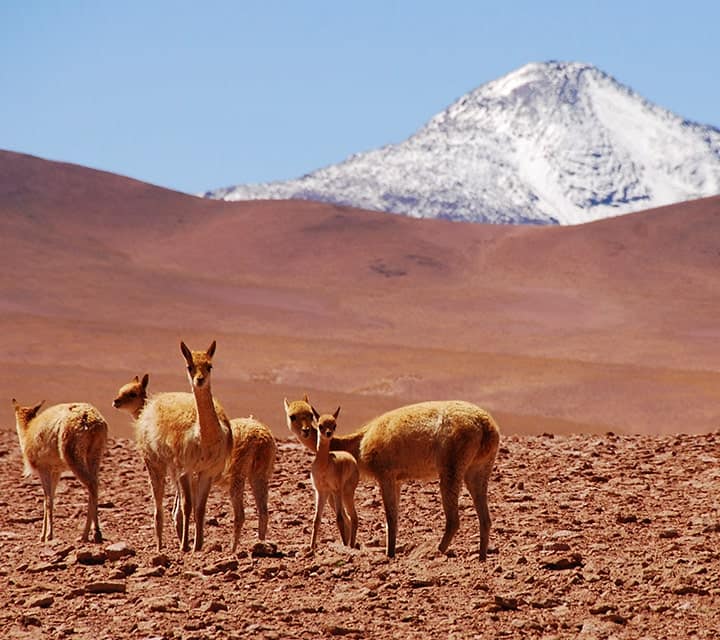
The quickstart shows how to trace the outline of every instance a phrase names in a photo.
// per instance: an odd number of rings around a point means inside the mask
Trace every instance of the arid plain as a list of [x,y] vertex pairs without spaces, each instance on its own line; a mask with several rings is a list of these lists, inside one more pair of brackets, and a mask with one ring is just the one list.
[[[510,227],[426,221],[307,202],[226,203],[195,198],[107,173],[0,151],[0,242],[5,263],[0,275],[0,396],[0,487],[0,542],[5,560],[1,568],[0,627],[8,638],[312,638],[320,635],[381,638],[472,637],[620,638],[717,637],[720,559],[717,552],[720,396],[720,196],[575,227]],[[328,513],[317,554],[307,555],[313,498],[307,477],[312,456],[287,438],[282,400],[307,393],[322,412],[343,405],[338,431],[346,432],[384,410],[419,400],[461,398],[490,410],[504,436],[489,491],[493,525],[488,562],[477,563],[477,522],[468,494],[461,497],[461,529],[447,556],[436,552],[442,517],[436,482],[410,483],[402,496],[397,558],[389,561],[382,554],[383,518],[377,488],[362,480],[357,494],[360,550],[341,549]],[[229,554],[231,520],[225,487],[210,495],[207,550],[183,555],[170,541],[164,555],[155,553],[148,482],[132,442],[130,419],[110,406],[116,390],[133,376],[149,372],[151,391],[189,390],[179,343],[203,349],[217,339],[212,389],[232,417],[252,414],[269,424],[282,442],[270,497],[270,547],[253,552],[256,522],[251,499],[239,555]],[[11,403],[13,396],[22,403],[88,401],[99,407],[110,424],[110,444],[103,463],[100,514],[106,545],[78,544],[85,498],[79,484],[66,473],[60,483],[54,543],[38,543],[43,500],[38,479],[23,477]]]
[[478,403],[496,416],[504,433],[579,432],[664,433],[709,431],[720,427],[720,196],[576,227],[488,226],[421,220],[300,201],[231,203],[204,200],[90,169],[4,152],[0,154],[0,235],[5,266],[0,273],[1,388],[0,421],[12,426],[11,396],[24,403],[86,400],[104,410],[113,434],[130,435],[127,418],[112,411],[110,404],[117,388],[135,374],[150,373],[150,391],[188,390],[179,344],[181,339],[196,349],[218,340],[214,390],[232,416],[254,414],[284,434],[282,399],[307,391],[322,408],[343,405],[343,428],[354,427],[381,411],[418,400],[459,398]]

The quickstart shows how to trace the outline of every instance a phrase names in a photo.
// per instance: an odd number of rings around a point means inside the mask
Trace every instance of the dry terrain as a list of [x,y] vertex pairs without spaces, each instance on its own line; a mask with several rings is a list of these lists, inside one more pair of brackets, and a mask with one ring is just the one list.
[[0,389],[9,402],[0,402],[0,424],[12,423],[11,396],[23,403],[90,401],[106,412],[112,434],[130,436],[129,421],[108,409],[116,389],[134,375],[150,372],[152,392],[187,389],[179,340],[198,349],[218,339],[214,389],[232,417],[253,413],[282,434],[282,398],[308,392],[323,406],[343,405],[342,431],[384,411],[416,400],[462,398],[490,409],[506,433],[579,432],[663,433],[708,431],[720,427],[720,325],[720,196],[575,227],[513,227],[428,221],[307,202],[226,203],[195,198],[111,174],[8,152],[0,152],[0,244],[5,266],[0,272]]
[[311,455],[294,442],[283,441],[271,491],[269,544],[257,547],[255,510],[251,503],[238,554],[231,556],[232,516],[225,488],[218,485],[211,495],[205,552],[182,554],[171,537],[163,553],[155,551],[150,498],[144,469],[130,440],[114,439],[104,460],[101,516],[106,542],[98,545],[75,542],[82,526],[85,495],[70,476],[61,481],[56,517],[57,540],[47,544],[38,543],[42,493],[37,479],[21,479],[21,462],[12,431],[0,432],[1,485],[0,536],[2,551],[0,622],[3,638],[181,639],[350,637],[355,638],[718,638],[720,633],[720,516],[716,492],[720,479],[720,435],[640,436],[632,435],[506,436],[489,491],[494,522],[488,562],[477,561],[478,525],[468,493],[461,497],[461,529],[446,557],[434,550],[441,536],[442,519],[436,482],[411,483],[402,490],[398,556],[390,561],[383,554],[383,517],[378,491],[362,480],[356,495],[360,520],[358,551],[342,547],[330,513],[324,519],[317,553],[309,555],[313,496],[308,478]]
[[[575,227],[486,226],[414,219],[308,202],[227,203],[200,199],[91,169],[0,151],[0,417],[0,638],[312,638],[323,634],[384,638],[465,637],[712,638],[720,636],[720,519],[717,500],[720,466],[720,196]],[[286,437],[282,397],[297,398],[307,391],[321,412],[341,405],[340,434],[389,409],[420,400],[457,398],[480,404],[495,416],[504,435],[490,494],[494,526],[489,560],[479,564],[477,525],[468,494],[462,497],[462,527],[447,557],[436,552],[443,522],[435,483],[410,483],[402,493],[398,557],[390,562],[382,555],[383,521],[378,491],[363,480],[358,491],[360,550],[342,549],[327,515],[318,552],[308,556],[311,517],[310,455]],[[282,442],[271,494],[271,544],[255,548],[253,504],[238,556],[230,555],[231,513],[226,488],[216,487],[211,497],[206,551],[182,555],[170,538],[163,554],[155,552],[148,482],[132,442],[131,421],[110,406],[117,389],[135,375],[150,372],[150,391],[189,390],[178,343],[203,349],[217,339],[212,388],[232,418],[252,414],[268,423]],[[39,544],[43,495],[37,478],[23,479],[10,398],[24,404],[87,401],[98,406],[110,424],[111,443],[103,464],[100,518],[108,542],[98,545],[78,544],[85,498],[77,481],[65,475],[59,486],[55,542]]]

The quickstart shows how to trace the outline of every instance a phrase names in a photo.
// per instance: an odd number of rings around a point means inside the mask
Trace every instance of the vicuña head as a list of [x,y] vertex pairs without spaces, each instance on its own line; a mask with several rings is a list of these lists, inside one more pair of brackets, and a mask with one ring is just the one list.
[[216,349],[216,341],[214,340],[206,351],[192,351],[181,341],[181,351],[186,361],[188,377],[191,385],[193,389],[200,389],[210,382],[210,376],[212,369],[212,359]]
[[[328,414],[320,415],[312,406],[312,411],[316,421],[317,427],[320,437],[330,440],[334,435],[337,428],[337,420],[341,408],[338,406],[337,410],[332,414]],[[308,429],[308,436],[310,432]]]
[[141,379],[137,376],[120,388],[117,395],[112,404],[114,408],[130,413],[137,420],[147,400],[147,388],[150,376],[146,373]]
[[290,402],[285,397],[284,404],[288,429],[302,442],[315,451],[316,445],[316,439],[315,411],[309,401],[307,394],[305,394],[302,400],[297,400]]

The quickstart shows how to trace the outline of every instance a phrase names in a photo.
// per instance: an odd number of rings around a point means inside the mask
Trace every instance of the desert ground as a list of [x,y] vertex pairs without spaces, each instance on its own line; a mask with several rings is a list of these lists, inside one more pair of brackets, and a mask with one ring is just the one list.
[[494,523],[487,562],[478,562],[478,522],[468,494],[461,497],[461,528],[446,556],[435,550],[443,529],[437,482],[409,482],[402,492],[397,556],[389,561],[384,554],[384,524],[378,490],[362,480],[355,497],[360,519],[358,550],[342,547],[330,513],[325,514],[317,552],[309,553],[314,497],[308,476],[312,455],[295,442],[282,440],[271,489],[269,538],[264,546],[257,543],[255,508],[248,498],[246,523],[237,555],[230,554],[232,516],[225,486],[214,487],[209,506],[205,550],[183,554],[167,530],[163,553],[156,552],[148,483],[132,441],[113,438],[104,461],[100,517],[106,541],[101,544],[78,544],[87,497],[71,475],[61,481],[55,519],[57,539],[50,543],[38,543],[42,505],[39,481],[21,478],[22,464],[12,433],[3,430],[0,443],[3,468],[0,537],[3,551],[0,623],[4,638],[184,639],[349,637],[354,638],[717,638],[720,627],[720,516],[716,494],[720,475],[720,434],[661,436],[617,435],[510,435],[505,438],[490,487],[490,504]]
[[[718,637],[718,475],[720,412],[720,196],[573,227],[511,227],[422,220],[301,201],[229,203],[205,200],[90,169],[0,150],[0,247],[6,263],[0,273],[0,457],[3,507],[0,511],[2,637],[154,638],[315,637],[322,634],[358,637]],[[348,432],[381,412],[415,401],[458,398],[476,403],[494,415],[504,436],[489,495],[494,524],[488,562],[477,562],[477,522],[468,494],[463,494],[462,527],[447,556],[435,551],[443,527],[436,482],[408,483],[402,494],[398,557],[389,561],[382,554],[384,524],[378,490],[365,479],[358,490],[360,549],[345,550],[327,517],[320,551],[307,554],[313,495],[308,476],[312,456],[288,439],[282,400],[308,393],[322,412],[342,406],[339,432]],[[162,555],[154,549],[148,481],[132,441],[131,420],[110,406],[117,389],[133,376],[150,373],[150,391],[189,391],[179,340],[198,350],[217,340],[212,389],[232,418],[252,414],[270,425],[281,446],[271,497],[271,543],[255,548],[252,502],[240,554],[229,554],[231,518],[226,488],[216,487],[211,498],[206,550],[182,555],[170,537]],[[23,404],[89,401],[102,410],[112,434],[102,471],[101,520],[107,542],[97,545],[78,544],[85,500],[79,484],[67,474],[61,482],[56,518],[57,541],[39,544],[42,492],[37,478],[23,478],[11,403],[13,396]]]

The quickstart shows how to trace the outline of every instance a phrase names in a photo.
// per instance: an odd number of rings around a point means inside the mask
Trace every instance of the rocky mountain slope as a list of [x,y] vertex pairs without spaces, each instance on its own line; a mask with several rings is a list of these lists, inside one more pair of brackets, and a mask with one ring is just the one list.
[[356,155],[339,164],[316,170],[298,179],[285,182],[238,186],[208,191],[205,196],[229,200],[304,198],[414,216],[497,223],[575,224],[720,193],[720,130],[697,124],[649,102],[598,69],[588,64],[550,62],[527,65],[463,96],[406,141]]

